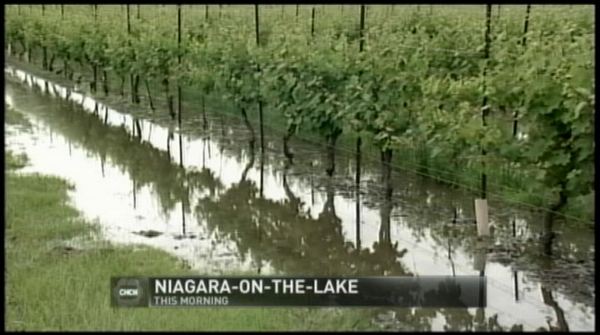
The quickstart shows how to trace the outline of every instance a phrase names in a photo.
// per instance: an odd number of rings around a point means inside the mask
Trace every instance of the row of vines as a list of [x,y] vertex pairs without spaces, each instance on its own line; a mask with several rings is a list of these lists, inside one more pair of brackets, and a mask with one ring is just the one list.
[[[462,166],[509,167],[529,180],[528,191],[549,196],[544,205],[558,212],[572,199],[594,195],[594,18],[587,7],[506,6],[500,11],[494,7],[486,46],[486,7],[481,5],[461,10],[447,6],[384,6],[374,9],[367,7],[364,27],[360,26],[360,6],[316,6],[250,6],[182,6],[182,37],[178,43],[176,6],[121,6],[47,6],[9,6],[6,18],[6,45],[16,57],[30,61],[33,53],[41,54],[41,67],[72,79],[74,63],[93,74],[91,92],[123,93],[127,81],[131,83],[131,102],[139,103],[145,87],[152,107],[149,83],[162,85],[170,116],[175,119],[173,104],[173,85],[192,88],[204,95],[217,94],[230,101],[244,114],[262,103],[281,114],[287,122],[283,141],[304,132],[317,133],[332,149],[341,135],[351,133],[371,140],[389,164],[393,153],[401,148],[426,147],[431,156],[443,157],[458,169]],[[111,76],[119,79],[120,85],[110,88]],[[286,146],[286,155],[293,156]]]

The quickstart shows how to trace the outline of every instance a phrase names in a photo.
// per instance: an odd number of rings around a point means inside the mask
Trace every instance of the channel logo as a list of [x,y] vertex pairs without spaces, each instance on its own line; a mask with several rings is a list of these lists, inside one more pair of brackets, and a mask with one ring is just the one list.
[[139,294],[139,288],[137,287],[123,287],[119,289],[119,297],[122,299],[137,299]]
[[111,278],[112,306],[125,307],[147,307],[148,305],[147,293],[148,293],[147,287],[148,287],[147,279],[141,278]]

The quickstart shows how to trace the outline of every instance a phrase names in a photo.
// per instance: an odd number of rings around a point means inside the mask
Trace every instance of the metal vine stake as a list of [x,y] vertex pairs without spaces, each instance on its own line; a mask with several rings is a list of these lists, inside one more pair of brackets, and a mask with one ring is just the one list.
[[[485,79],[489,58],[489,54],[491,42],[491,36],[490,38],[491,28],[491,15],[492,5],[488,4],[486,7],[486,22],[485,39],[484,54],[485,64],[483,74],[484,95],[482,105],[481,117],[482,121],[482,125],[485,129],[486,125],[486,118],[489,111],[489,106],[487,106],[488,99],[485,86]],[[481,173],[481,198],[486,200],[487,180],[487,175],[485,172],[485,161],[486,151],[485,147],[481,144],[481,151],[482,159],[481,164],[482,168]]]

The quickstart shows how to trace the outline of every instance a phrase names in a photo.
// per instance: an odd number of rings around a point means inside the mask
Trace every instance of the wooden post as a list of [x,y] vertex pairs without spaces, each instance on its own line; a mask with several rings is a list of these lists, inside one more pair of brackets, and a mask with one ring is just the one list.
[[259,30],[259,15],[258,4],[255,4],[255,33],[256,45],[258,46],[260,45]]
[[[526,46],[527,36],[529,21],[531,7],[531,3],[527,5],[525,20],[524,23],[524,29],[522,43],[524,49]],[[513,137],[514,139],[517,135],[518,131],[518,121],[519,113],[516,109],[513,113]]]
[[[45,70],[49,69],[48,68],[47,50],[46,46],[43,46],[42,49],[43,55],[42,68]],[[45,5],[42,4],[41,11],[42,16],[45,16]]]
[[315,8],[313,5],[312,9],[311,20],[311,37],[314,37],[314,32],[315,16]]
[[[362,139],[360,135],[359,135],[356,142],[356,174],[355,178],[356,190],[356,199],[357,203],[356,212],[356,227],[357,241],[359,241],[360,227],[360,184],[361,162],[361,153]],[[362,53],[364,48],[364,36],[365,14],[365,6],[361,5],[360,9],[360,13],[359,48],[359,53]],[[357,247],[360,251],[360,242],[358,242]]]
[[[259,96],[258,100],[259,122],[260,131],[261,153],[261,169],[262,169],[264,156],[264,138],[263,119],[263,115],[262,100]],[[260,47],[260,42],[259,19],[259,11],[258,4],[255,4],[255,27],[256,41],[257,47]],[[262,170],[261,171],[261,198],[262,196]],[[259,64],[258,66],[257,71],[260,72],[261,70]],[[260,81],[258,84],[260,85]]]
[[489,228],[488,208],[487,199],[475,199],[475,210],[476,220],[477,226],[478,236],[486,236],[490,235]]
[[[489,59],[489,53],[491,41],[490,35],[491,29],[491,3],[486,6],[486,22],[485,41],[484,56],[485,62],[483,74],[484,83],[483,81],[484,95],[482,105],[481,117],[482,121],[482,125],[485,129],[486,125],[486,118],[489,110],[489,106],[487,106],[487,101],[488,99],[486,91],[485,78],[487,70]],[[486,149],[482,144],[481,149],[482,160],[481,163],[482,168],[481,173],[481,198],[486,200],[487,182],[487,176],[485,172],[485,163]]]
[[526,35],[528,31],[529,19],[530,18],[531,4],[528,4],[526,10],[526,15],[524,23],[524,28],[522,44],[524,48],[526,45]]
[[[127,24],[128,40],[128,45],[131,45],[130,37],[131,33],[130,12],[130,6],[128,3],[126,6],[126,16],[127,16],[126,20]],[[134,93],[134,76],[131,72],[130,76],[130,80],[131,98],[132,102],[135,102]]]
[[[488,209],[486,196],[487,180],[487,176],[485,172],[485,160],[486,152],[485,147],[481,144],[481,153],[482,157],[481,166],[481,195],[480,199],[475,199],[475,207],[476,221],[478,233],[478,236],[485,236],[489,235],[488,214]],[[486,117],[489,109],[487,105],[487,96],[485,86],[485,79],[489,56],[489,52],[491,41],[490,36],[491,10],[491,6],[489,3],[486,7],[486,22],[485,41],[484,56],[485,62],[483,75],[484,79],[483,85],[484,93],[481,116],[482,120],[482,126],[486,128]]]
[[[183,167],[182,148],[181,130],[182,114],[181,84],[178,79],[177,85],[178,101],[178,125],[180,133],[179,139],[180,151],[180,166]],[[178,52],[178,65],[182,64],[181,63],[181,4],[177,4],[177,24],[178,28],[177,32]]]

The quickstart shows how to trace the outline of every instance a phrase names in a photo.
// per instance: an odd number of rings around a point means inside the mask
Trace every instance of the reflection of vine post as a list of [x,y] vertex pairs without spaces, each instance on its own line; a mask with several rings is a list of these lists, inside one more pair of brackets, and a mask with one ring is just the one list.
[[361,222],[360,215],[360,155],[358,152],[356,158],[357,162],[356,181],[356,189],[355,193],[356,201],[355,215],[356,219],[356,246],[357,250],[361,250],[360,229],[360,220]]
[[[474,268],[479,271],[479,277],[485,277],[485,270],[487,254],[486,251],[487,247],[487,243],[485,240],[481,240],[476,243],[477,250],[476,248],[474,263]],[[482,325],[485,319],[485,308],[478,308],[476,312],[476,320],[477,318]],[[484,287],[485,286],[481,285],[479,291],[479,297],[480,301],[484,301],[485,297]]]
[[332,176],[331,174],[327,179],[326,190],[326,201],[324,205],[323,212],[324,213],[335,216],[334,191]]
[[207,121],[206,112],[205,99],[206,101],[206,94],[202,94],[202,108],[203,126],[203,130],[207,130],[208,125]]
[[555,236],[555,233],[553,232],[554,214],[553,212],[549,212],[545,214],[544,221],[544,229],[542,238],[542,242],[544,254],[548,256],[552,256],[552,247]]
[[179,136],[179,161],[180,167],[184,168],[183,167],[183,146],[182,135],[180,131],[178,138]]
[[550,331],[556,331],[556,330],[565,332],[569,332],[569,327],[567,322],[565,318],[564,312],[562,309],[554,299],[552,295],[552,291],[544,286],[541,287],[543,300],[545,304],[553,308],[556,314],[557,318],[557,325],[558,326],[554,327],[549,324]]
[[452,276],[456,276],[454,261],[453,262],[452,253],[451,242],[452,238],[448,238],[448,258],[451,264]]
[[[515,301],[519,301],[519,295],[518,276],[518,271],[514,270],[513,272],[514,288]],[[516,227],[516,216],[513,216],[512,225],[512,232],[513,238],[516,238],[517,234]]]
[[221,127],[221,134],[224,138],[225,134],[225,127],[223,114],[220,115]]
[[263,197],[264,179],[264,153],[261,152],[260,163],[260,195],[261,199]]
[[518,277],[518,271],[514,270],[516,271],[513,271],[514,287],[515,301],[519,301],[519,294]]
[[105,175],[105,168],[104,170],[105,159],[104,155],[101,155],[100,159],[101,165],[101,170],[102,176],[104,179]]
[[133,174],[131,174],[132,181],[133,183],[132,187],[133,201],[133,208],[136,209],[136,203],[137,205],[136,198],[136,186],[135,175]]
[[205,166],[206,146],[206,142],[207,138],[205,137],[203,137],[202,140],[202,167],[204,170]]
[[337,131],[333,134],[326,136],[327,144],[326,153],[327,151],[327,156],[328,166],[326,170],[327,175],[331,177],[333,174],[335,170],[335,148],[336,142],[341,132]]
[[290,165],[289,164],[285,164],[283,175],[283,187],[286,194],[289,200],[290,206],[294,212],[296,215],[299,211],[300,201],[293,193],[290,187],[289,186],[287,178],[287,173],[289,169]]
[[392,178],[391,174],[392,170],[391,164],[392,158],[392,149],[386,149],[381,152],[382,166],[382,170],[383,182],[385,189],[385,195],[386,199],[391,199],[393,191],[391,180]]
[[253,135],[249,141],[249,147],[250,159],[245,168],[242,174],[240,182],[242,182],[246,180],[247,174],[250,169],[253,165],[255,160],[255,150],[254,152],[255,139]]
[[165,93],[167,101],[169,114],[171,118],[171,120],[175,120],[176,115],[175,114],[173,103],[173,97],[170,93],[170,86],[169,82],[168,77],[165,76],[163,79],[163,86],[165,90]]
[[314,192],[314,182],[313,177],[312,162],[311,165],[310,181],[311,195],[311,205],[313,205],[313,207],[315,203]]
[[286,133],[283,137],[283,148],[284,154],[288,161],[286,164],[293,164],[293,158],[294,156],[292,152],[290,151],[289,146],[289,142],[294,132],[294,127],[288,127],[288,129]]
[[[182,235],[184,235],[185,237],[186,231],[186,220],[184,204],[186,197],[184,196],[181,200],[181,206],[182,224]],[[188,191],[187,195],[189,196],[189,188]]]
[[382,168],[382,183],[384,187],[384,198],[382,203],[380,212],[381,216],[381,223],[379,236],[380,244],[391,245],[390,227],[391,223],[390,220],[392,205],[392,199],[393,189],[391,177],[391,164],[392,151],[388,149],[381,152]]
[[171,158],[170,141],[173,135],[171,130],[169,129],[168,135],[167,138],[167,150],[168,156],[169,162]]
[[[243,119],[243,121],[246,127],[250,133],[250,138],[251,136],[252,141],[254,141],[255,135],[252,125],[249,121],[247,113],[244,107],[241,108],[241,112]],[[223,136],[224,134],[224,128],[223,130]]]

